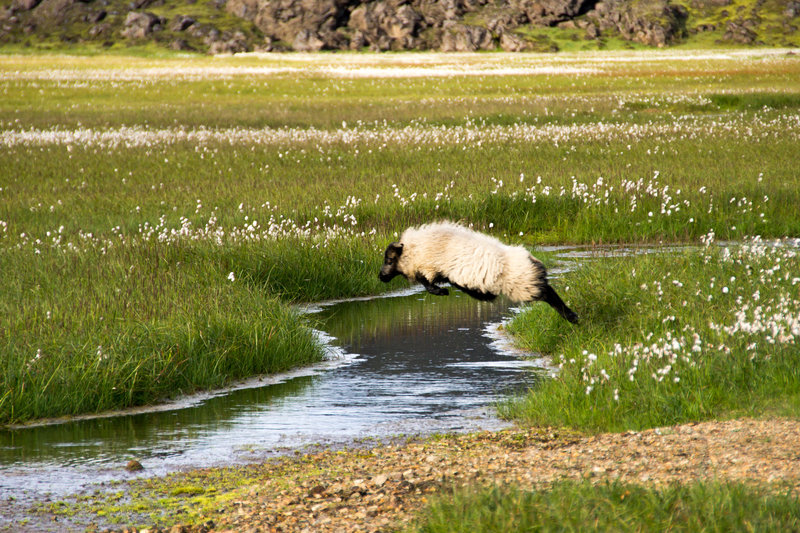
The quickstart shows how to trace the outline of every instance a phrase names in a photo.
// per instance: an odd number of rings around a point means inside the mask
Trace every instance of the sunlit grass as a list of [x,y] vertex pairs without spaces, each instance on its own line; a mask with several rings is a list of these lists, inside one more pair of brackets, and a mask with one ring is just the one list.
[[516,488],[461,489],[434,499],[423,512],[422,517],[411,530],[421,532],[471,532],[552,531],[737,531],[747,530],[776,532],[794,530],[800,527],[800,506],[796,497],[780,490],[769,490],[738,483],[700,482],[656,488],[618,482],[599,483],[564,481],[549,487],[529,491]]
[[323,353],[311,331],[300,321],[300,317],[277,299],[227,269],[226,253],[203,254],[203,250],[186,246],[143,243],[134,247],[122,247],[104,252],[93,250],[67,254],[48,250],[35,257],[23,251],[6,249],[0,255],[0,269],[16,273],[3,284],[0,311],[5,318],[0,338],[3,356],[0,377],[0,422],[11,423],[33,419],[140,405],[229,384],[232,380],[281,371],[321,360]]
[[[458,220],[511,242],[525,245],[612,242],[696,242],[711,229],[719,240],[800,235],[797,161],[800,61],[776,52],[693,54],[622,52],[614,54],[515,55],[369,54],[243,56],[230,58],[2,57],[0,63],[0,264],[4,273],[0,304],[8,325],[0,333],[2,359],[0,423],[154,402],[171,395],[218,386],[236,378],[318,360],[321,354],[304,322],[287,310],[290,303],[377,293],[391,288],[376,279],[382,251],[406,226],[441,218]],[[597,293],[576,297],[578,307],[589,308]],[[99,384],[96,394],[75,394],[86,382]],[[578,279],[570,285],[591,292],[594,281]],[[593,329],[590,311],[584,329]]]
[[800,364],[797,358],[797,343],[800,338],[800,254],[796,241],[773,244],[757,240],[749,243],[718,248],[712,244],[706,249],[590,261],[560,280],[567,301],[582,318],[580,327],[562,324],[554,316],[530,310],[509,323],[509,330],[527,347],[550,354],[557,368],[553,377],[534,390],[503,405],[503,414],[532,424],[567,426],[593,431],[611,431],[646,428],[741,414],[755,416],[777,406],[797,414],[800,388]]

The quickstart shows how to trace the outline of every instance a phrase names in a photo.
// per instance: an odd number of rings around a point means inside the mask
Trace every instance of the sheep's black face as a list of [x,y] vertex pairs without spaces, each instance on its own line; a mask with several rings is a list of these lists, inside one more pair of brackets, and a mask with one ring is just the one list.
[[384,263],[379,274],[379,279],[383,282],[388,282],[401,273],[400,272],[397,267],[399,259],[403,250],[403,244],[395,242],[390,244],[385,251]]

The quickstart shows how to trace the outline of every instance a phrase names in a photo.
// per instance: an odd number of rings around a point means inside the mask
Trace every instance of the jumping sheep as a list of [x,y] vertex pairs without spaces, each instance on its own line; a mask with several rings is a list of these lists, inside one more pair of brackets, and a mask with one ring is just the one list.
[[381,281],[388,282],[398,275],[404,275],[409,281],[421,283],[428,292],[435,295],[447,295],[450,291],[436,285],[440,283],[449,283],[477,300],[491,301],[502,293],[515,302],[544,301],[554,308],[563,318],[573,323],[578,323],[578,315],[570,309],[548,283],[546,269],[542,263],[521,246],[508,246],[493,237],[473,231],[459,224],[447,221],[441,221],[407,229],[400,237],[400,241],[389,244],[385,252],[384,263],[378,276]]

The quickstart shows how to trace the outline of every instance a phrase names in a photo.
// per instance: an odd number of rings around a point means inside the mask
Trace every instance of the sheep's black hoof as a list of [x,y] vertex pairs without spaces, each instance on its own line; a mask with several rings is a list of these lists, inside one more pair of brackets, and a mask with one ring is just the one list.
[[439,288],[439,290],[435,293],[434,294],[441,296],[445,296],[449,295],[449,290],[446,288]]
[[564,318],[571,323],[575,324],[579,324],[579,319],[578,315],[574,312],[573,311],[569,311],[565,313]]

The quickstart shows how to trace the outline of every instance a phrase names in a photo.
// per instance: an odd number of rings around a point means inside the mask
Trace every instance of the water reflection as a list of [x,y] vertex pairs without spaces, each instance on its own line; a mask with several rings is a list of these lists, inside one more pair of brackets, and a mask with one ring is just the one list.
[[184,444],[201,441],[211,431],[227,431],[235,428],[237,421],[261,405],[280,403],[283,398],[300,395],[312,384],[312,376],[303,376],[281,383],[259,388],[243,389],[208,399],[197,406],[160,412],[152,412],[106,418],[90,419],[0,432],[0,466],[29,463],[48,463],[54,466],[68,466],[72,464],[98,464],[128,457],[149,457],[182,454]]
[[213,396],[167,410],[68,422],[60,424],[0,431],[0,499],[22,489],[44,492],[71,492],[88,483],[127,477],[124,467],[129,458],[138,458],[146,468],[144,475],[160,474],[181,468],[257,460],[280,451],[313,443],[345,445],[358,438],[495,428],[505,425],[494,416],[491,405],[499,396],[533,383],[537,374],[521,371],[534,364],[492,347],[487,331],[510,313],[507,301],[478,302],[454,290],[449,297],[435,297],[416,292],[401,296],[347,301],[325,306],[308,315],[312,323],[332,337],[345,356],[298,376],[287,376],[284,381]]
[[349,345],[374,342],[381,339],[416,338],[427,335],[440,335],[461,327],[466,329],[483,326],[487,322],[499,320],[508,307],[508,303],[501,299],[494,302],[481,302],[470,299],[459,291],[452,291],[449,297],[436,297],[423,292],[399,298],[379,298],[362,301],[345,301],[326,308],[319,314],[323,329],[344,344]]

